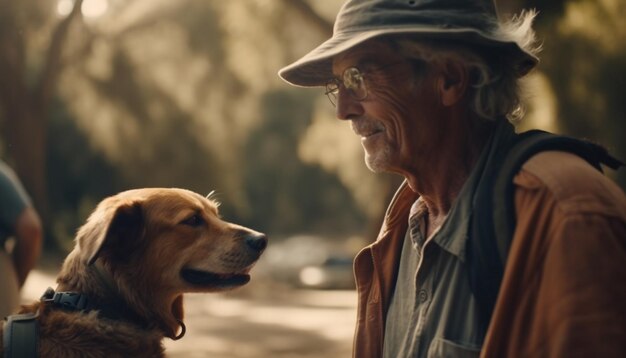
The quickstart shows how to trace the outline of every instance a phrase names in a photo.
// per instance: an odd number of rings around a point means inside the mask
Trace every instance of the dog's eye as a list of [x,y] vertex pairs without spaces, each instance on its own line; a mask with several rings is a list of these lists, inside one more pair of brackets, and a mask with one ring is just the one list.
[[204,224],[204,220],[200,214],[195,214],[185,219],[181,222],[181,224],[193,227],[197,227],[202,225]]

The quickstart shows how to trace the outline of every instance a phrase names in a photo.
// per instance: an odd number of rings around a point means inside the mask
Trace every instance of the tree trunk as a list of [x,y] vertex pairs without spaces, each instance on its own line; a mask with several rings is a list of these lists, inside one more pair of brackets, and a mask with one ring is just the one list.
[[51,34],[49,46],[43,66],[38,73],[34,86],[29,86],[26,64],[26,45],[28,40],[25,36],[27,26],[20,0],[0,0],[0,104],[3,108],[5,129],[3,141],[13,162],[14,169],[33,199],[35,207],[43,218],[44,224],[48,223],[49,215],[46,174],[47,119],[50,101],[53,94],[57,78],[62,66],[60,59],[70,25],[74,18],[79,17],[82,0],[77,0],[72,11],[65,19],[61,20]]
[[44,115],[37,112],[36,107],[30,104],[28,97],[20,97],[5,107],[5,144],[14,162],[14,169],[33,199],[35,207],[45,221],[48,217],[48,205],[46,183],[46,135]]

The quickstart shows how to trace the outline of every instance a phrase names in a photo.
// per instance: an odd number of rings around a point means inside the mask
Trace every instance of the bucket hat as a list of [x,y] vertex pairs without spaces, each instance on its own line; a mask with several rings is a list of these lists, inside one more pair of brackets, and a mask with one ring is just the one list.
[[500,30],[494,0],[348,0],[339,11],[334,26],[332,37],[295,62],[281,69],[278,74],[283,80],[294,85],[308,87],[325,85],[326,81],[332,77],[332,61],[333,57],[368,40],[382,36],[411,35],[436,41],[443,40],[472,44],[490,49],[510,58],[518,76],[522,76],[537,64],[538,60],[534,55],[522,49],[516,42],[499,40],[496,33]]

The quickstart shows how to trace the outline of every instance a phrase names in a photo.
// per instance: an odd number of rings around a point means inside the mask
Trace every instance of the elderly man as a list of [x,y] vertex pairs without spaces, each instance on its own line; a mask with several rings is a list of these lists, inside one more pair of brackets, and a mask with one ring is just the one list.
[[[354,357],[515,357],[626,356],[626,198],[621,190],[592,166],[613,160],[586,154],[586,150],[570,150],[564,145],[546,146],[519,156],[517,143],[522,141],[509,122],[520,119],[519,80],[538,63],[531,24],[535,13],[529,11],[504,24],[498,21],[494,4],[489,0],[351,0],[345,3],[336,19],[333,37],[278,73],[285,81],[298,86],[324,86],[340,120],[349,120],[364,149],[366,165],[374,172],[394,172],[406,178],[389,206],[378,239],[360,252],[354,261],[359,300]],[[502,230],[489,235],[491,223],[500,228],[509,216],[513,227],[505,241],[494,242]],[[507,195],[492,194],[493,189],[502,186],[511,188]],[[506,166],[512,166],[510,178],[501,173]],[[494,196],[511,196],[508,204]],[[493,260],[503,253],[500,268]]]

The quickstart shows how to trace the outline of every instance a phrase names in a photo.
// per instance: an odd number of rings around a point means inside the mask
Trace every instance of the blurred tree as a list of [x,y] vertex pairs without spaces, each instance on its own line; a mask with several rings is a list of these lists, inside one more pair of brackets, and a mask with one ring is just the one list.
[[[626,115],[626,106],[621,93],[626,83],[626,49],[623,45],[626,41],[626,25],[622,19],[626,14],[626,2],[611,0],[558,0],[547,2],[535,0],[508,0],[499,2],[506,15],[514,14],[525,8],[535,8],[540,11],[534,24],[542,44],[541,60],[537,70],[530,78],[532,83],[529,100],[531,109],[527,123],[521,123],[525,127],[537,127],[592,140],[605,146],[620,159],[626,160],[626,144],[623,139],[626,132],[626,123],[622,120]],[[608,171],[621,187],[626,189],[626,170],[622,169],[616,172]]]
[[[77,0],[68,16],[55,23],[50,31],[43,30],[49,26],[50,4],[43,6],[38,1],[26,0],[0,0],[0,102],[3,112],[4,123],[3,140],[12,159],[12,163],[34,200],[35,205],[46,222],[48,217],[48,205],[46,183],[46,157],[45,152],[47,139],[46,122],[58,75],[63,66],[61,57],[71,23],[75,18],[79,18],[82,0]],[[45,52],[33,53],[33,38],[40,32],[46,32],[48,39]]]
[[47,129],[49,139],[47,145],[47,162],[52,164],[47,167],[47,182],[49,189],[50,210],[54,215],[49,229],[53,240],[46,240],[46,247],[48,251],[55,249],[68,250],[73,243],[71,239],[73,234],[102,197],[110,196],[128,185],[122,176],[108,160],[88,142],[65,107],[63,102],[57,100],[52,102]]
[[[54,2],[0,0],[0,100],[4,153],[10,157],[40,206],[49,201],[54,233],[71,232],[101,197],[134,186],[178,186],[204,193],[217,189],[226,218],[287,235],[298,231],[353,232],[373,237],[380,223],[386,203],[398,184],[399,177],[374,175],[365,168],[361,146],[344,123],[336,120],[321,91],[295,89],[279,81],[276,71],[331,36],[333,20],[343,0],[241,0],[221,1],[89,0],[109,4],[105,12],[96,17],[80,16],[81,1],[75,1],[70,15],[58,16]],[[501,11],[509,14],[534,5],[539,7],[538,29],[545,46],[541,64],[532,79],[544,85],[533,93],[530,117],[542,117],[564,132],[601,141],[624,156],[623,126],[624,108],[621,93],[624,76],[624,28],[624,4],[615,0],[559,0],[546,4],[531,0],[500,0]],[[540,109],[550,104],[552,111]]]
[[[626,104],[623,93],[626,83],[626,23],[623,19],[626,15],[626,2],[613,0],[571,0],[554,2],[542,12],[538,19],[538,28],[543,39],[543,60],[539,67],[549,78],[556,99],[557,111],[557,121],[563,133],[593,140],[605,146],[618,157],[626,161],[626,121]],[[626,170],[622,169],[615,173],[616,181],[626,190]]]
[[[277,125],[277,118],[307,117],[306,109],[285,116],[282,103],[274,100],[275,110],[270,110],[263,103],[268,97],[263,94],[281,84],[275,72],[287,54],[304,41],[317,42],[322,35],[300,36],[285,32],[280,21],[289,11],[273,1],[251,1],[213,2],[182,1],[174,3],[137,0],[122,1],[109,0],[107,12],[96,18],[80,17],[80,3],[74,3],[72,14],[60,22],[66,24],[75,19],[75,26],[65,25],[62,43],[57,45],[56,73],[59,103],[52,122],[46,127],[44,119],[49,116],[50,106],[28,106],[41,109],[41,135],[49,131],[48,171],[43,157],[39,175],[35,173],[32,162],[9,151],[16,163],[23,163],[26,176],[44,181],[52,191],[46,196],[44,187],[41,202],[51,199],[54,211],[49,221],[56,236],[64,236],[63,231],[71,232],[100,198],[127,187],[146,186],[181,186],[203,193],[216,188],[224,202],[223,211],[233,218],[268,225],[257,202],[252,200],[260,188],[273,187],[275,176],[250,172],[249,167],[257,168],[263,174],[276,169],[270,162],[259,160],[249,142],[262,146],[256,133],[268,134],[268,128],[283,130],[290,136],[296,132],[288,130],[290,124],[302,127],[305,122],[297,119]],[[331,202],[340,207],[351,204],[350,194],[337,179],[320,168],[299,163],[296,151],[298,137],[289,137],[283,142],[292,144],[292,164],[286,174],[299,180],[288,180],[268,191],[265,197],[276,204],[276,213],[292,215],[292,221],[271,220],[276,230],[293,231],[329,227]],[[29,33],[22,40],[29,43],[50,33],[57,22],[53,4],[8,2],[13,12],[24,11],[29,6],[38,11],[44,24],[37,34]],[[5,105],[15,107],[29,95],[21,93],[3,102],[4,119],[14,118]],[[10,149],[14,141],[25,147],[30,141],[7,132],[3,142]],[[342,216],[354,226],[358,225],[359,210],[352,205]],[[12,23],[13,27],[37,27],[32,18],[26,18],[22,24]],[[312,183],[313,190],[297,191],[302,182]],[[47,42],[40,40],[31,46],[37,51]],[[23,66],[28,60],[20,57],[14,63]],[[249,176],[254,178],[254,184],[248,188]],[[11,47],[3,43],[2,50],[10,51]],[[47,95],[55,93],[51,84]]]
[[[279,91],[273,91],[264,95],[263,118],[257,130],[253,131],[246,147],[245,187],[249,198],[249,213],[252,218],[249,222],[260,229],[286,235],[301,232],[324,234],[331,238],[346,237],[365,224],[365,217],[348,189],[342,185],[337,176],[316,164],[304,164],[299,158],[296,150],[309,122],[306,118],[296,119],[302,112],[310,112],[312,107],[312,97],[310,93]],[[330,151],[336,148],[325,148]]]

